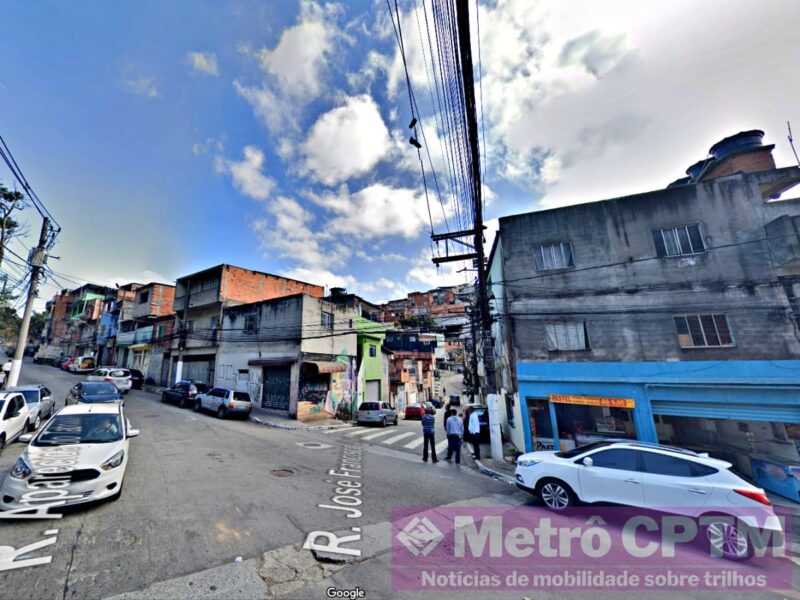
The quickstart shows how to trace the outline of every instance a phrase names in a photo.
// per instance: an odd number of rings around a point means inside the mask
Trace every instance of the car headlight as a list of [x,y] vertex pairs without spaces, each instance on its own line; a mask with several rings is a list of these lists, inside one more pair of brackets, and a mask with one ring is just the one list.
[[108,471],[119,466],[122,462],[124,457],[124,452],[125,451],[121,450],[115,454],[101,465],[101,469],[104,471]]
[[523,460],[518,460],[517,462],[517,466],[522,467],[530,467],[542,462],[541,459],[527,459]]
[[29,477],[32,472],[29,466],[23,458],[19,457],[11,471],[10,476],[17,479],[25,479]]

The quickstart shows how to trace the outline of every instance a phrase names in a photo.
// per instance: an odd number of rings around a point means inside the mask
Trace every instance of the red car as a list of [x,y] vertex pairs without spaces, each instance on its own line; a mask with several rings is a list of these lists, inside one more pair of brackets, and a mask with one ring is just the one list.
[[406,406],[405,411],[405,419],[421,419],[425,413],[425,409],[423,405],[419,404],[415,404]]
[[69,370],[69,368],[74,361],[75,361],[75,357],[72,357],[61,363],[61,369],[65,370]]

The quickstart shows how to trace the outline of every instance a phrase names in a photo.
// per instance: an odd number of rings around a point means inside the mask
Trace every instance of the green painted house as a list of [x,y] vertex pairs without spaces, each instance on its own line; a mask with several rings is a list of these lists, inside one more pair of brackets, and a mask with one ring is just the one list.
[[382,401],[389,402],[388,363],[387,355],[382,348],[386,333],[386,329],[384,325],[359,316],[354,323],[357,335],[357,360],[358,370],[357,377],[357,406],[366,401]]

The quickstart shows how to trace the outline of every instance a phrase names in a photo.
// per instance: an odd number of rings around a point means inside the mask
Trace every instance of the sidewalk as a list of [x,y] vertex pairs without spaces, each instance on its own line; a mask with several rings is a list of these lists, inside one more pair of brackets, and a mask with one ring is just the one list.
[[508,459],[501,461],[494,460],[491,456],[491,446],[487,443],[480,444],[480,450],[481,456],[480,460],[472,458],[472,448],[470,442],[465,442],[462,446],[462,454],[471,465],[481,473],[511,485],[516,485],[516,481],[514,477],[515,463],[509,461]]

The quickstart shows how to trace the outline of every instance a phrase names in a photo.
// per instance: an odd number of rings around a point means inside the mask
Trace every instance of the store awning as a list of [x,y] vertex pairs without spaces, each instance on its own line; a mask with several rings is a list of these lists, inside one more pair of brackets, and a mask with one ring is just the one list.
[[129,348],[130,350],[139,351],[151,349],[151,344],[147,343],[144,343],[140,344],[130,345]]
[[344,372],[348,369],[346,363],[335,361],[303,361],[303,366],[306,367],[306,365],[314,372],[321,374],[327,374],[331,373]]

